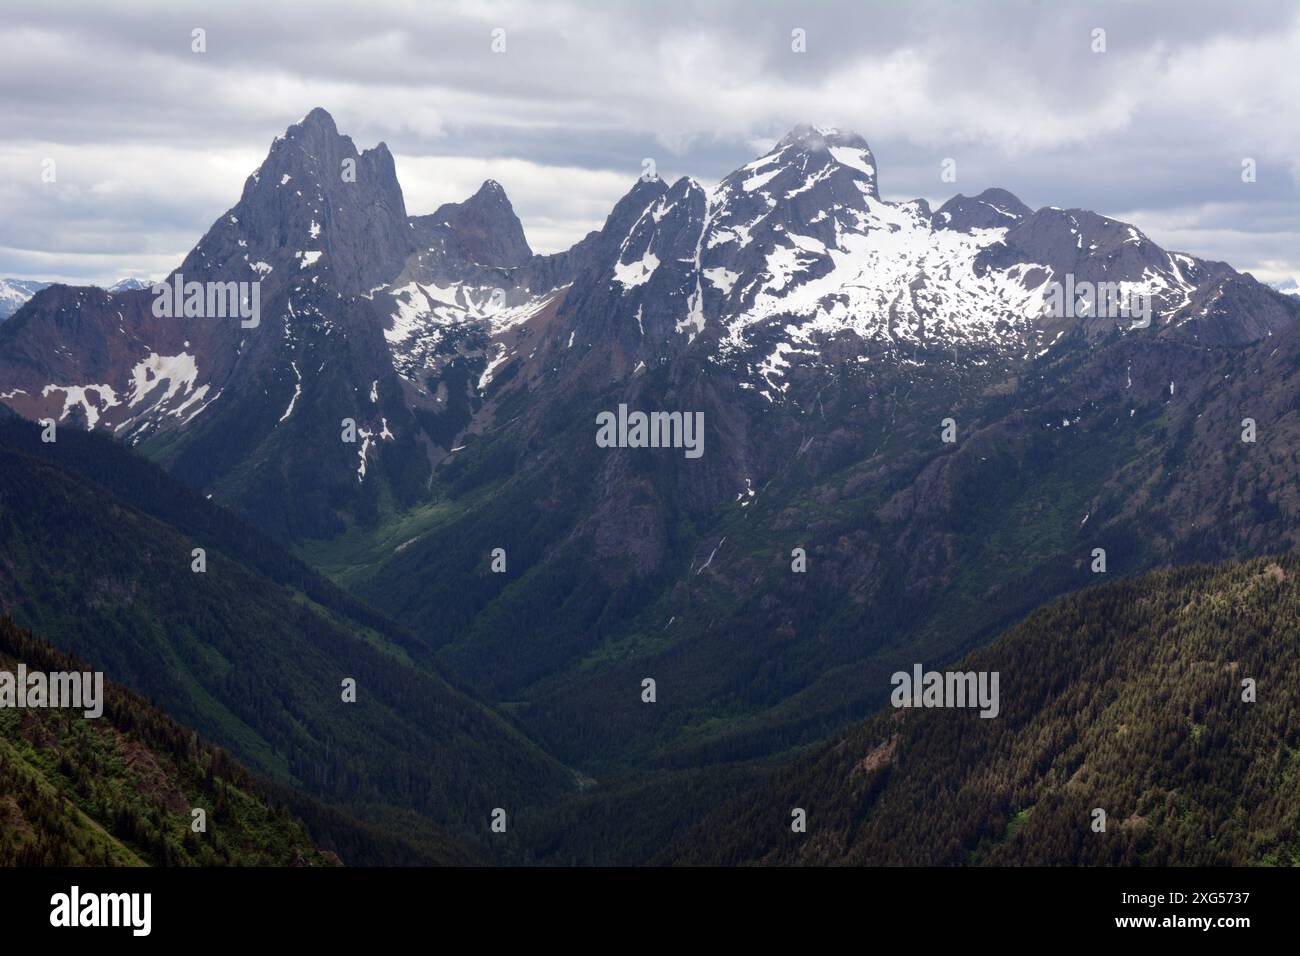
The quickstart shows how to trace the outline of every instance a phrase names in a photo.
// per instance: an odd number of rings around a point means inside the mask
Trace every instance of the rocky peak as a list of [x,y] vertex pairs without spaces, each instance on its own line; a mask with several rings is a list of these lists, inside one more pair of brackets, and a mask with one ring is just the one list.
[[974,229],[1008,228],[1031,214],[1032,210],[1006,189],[990,188],[973,197],[958,194],[942,205],[932,218],[935,228],[968,232]]
[[824,194],[828,192],[843,193],[846,185],[853,183],[853,188],[878,199],[875,158],[864,138],[856,134],[832,128],[800,124],[795,127],[767,154],[741,168],[728,179],[744,174],[739,184],[746,192],[759,192],[772,196],[782,191],[787,198],[813,189],[820,184],[830,184],[830,189],[820,190]]
[[340,293],[362,295],[397,276],[414,246],[392,155],[383,143],[359,153],[351,139],[339,133],[330,114],[318,107],[275,139],[261,167],[248,178],[239,203],[216,222],[180,268],[188,276],[226,281],[260,279],[282,285],[301,279],[330,282]]
[[868,149],[867,143],[860,135],[850,132],[845,132],[833,127],[814,126],[807,124],[797,124],[778,143],[774,151],[780,151],[792,147],[805,151],[825,151],[832,147],[838,147],[858,149]]
[[443,204],[431,216],[413,217],[412,222],[422,237],[435,238],[439,230],[448,230],[451,241],[448,253],[468,263],[509,268],[524,264],[533,256],[522,226],[502,186],[490,178],[470,197],[462,202]]

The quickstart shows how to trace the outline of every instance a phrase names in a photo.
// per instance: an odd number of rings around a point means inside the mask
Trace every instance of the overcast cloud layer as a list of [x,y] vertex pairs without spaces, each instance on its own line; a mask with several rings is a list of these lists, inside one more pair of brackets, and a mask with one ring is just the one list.
[[[5,4],[0,23],[0,276],[105,283],[130,274],[158,278],[174,268],[214,220],[234,202],[276,135],[315,106],[325,107],[360,149],[384,140],[393,151],[410,214],[468,196],[487,177],[503,183],[537,252],[562,250],[599,224],[652,156],[665,179],[687,174],[710,184],[765,150],[798,121],[834,125],[862,133],[876,154],[883,197],[943,199],[1000,185],[1030,204],[1087,208],[1134,223],[1167,248],[1227,261],[1270,282],[1300,275],[1300,5],[1291,0],[1225,3],[911,2],[836,0],[813,2],[448,2],[284,3],[227,1],[213,7],[121,1]],[[191,53],[191,30],[206,29],[207,53]],[[957,182],[942,182],[939,171],[945,159],[956,159]],[[794,29],[806,31],[806,53],[791,50]],[[1106,53],[1091,51],[1096,28],[1106,30]],[[505,53],[490,49],[496,28],[505,29]],[[45,159],[55,159],[56,182],[40,178]],[[1245,158],[1257,166],[1256,182],[1241,181]]]

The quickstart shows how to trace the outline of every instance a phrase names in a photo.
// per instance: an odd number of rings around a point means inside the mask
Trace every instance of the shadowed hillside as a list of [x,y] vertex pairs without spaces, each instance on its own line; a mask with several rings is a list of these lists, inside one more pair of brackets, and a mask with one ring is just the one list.
[[[1289,557],[1159,572],[1074,594],[1036,612],[994,644],[951,669],[1000,672],[1001,715],[982,720],[974,710],[884,710],[836,743],[806,757],[765,788],[718,811],[664,856],[665,861],[719,864],[990,865],[1293,865],[1300,861],[1300,659],[1300,559]],[[791,810],[807,809],[807,833],[792,833]],[[1243,702],[1243,681],[1256,681],[1257,702]],[[1104,834],[1091,828],[1096,808],[1107,811]]]

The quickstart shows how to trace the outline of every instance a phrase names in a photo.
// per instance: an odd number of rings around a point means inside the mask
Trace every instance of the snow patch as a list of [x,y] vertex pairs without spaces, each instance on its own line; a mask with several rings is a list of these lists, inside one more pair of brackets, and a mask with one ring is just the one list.
[[625,292],[644,284],[648,281],[660,264],[658,258],[648,248],[643,257],[635,262],[631,263],[616,263],[614,269],[614,279],[624,287]]

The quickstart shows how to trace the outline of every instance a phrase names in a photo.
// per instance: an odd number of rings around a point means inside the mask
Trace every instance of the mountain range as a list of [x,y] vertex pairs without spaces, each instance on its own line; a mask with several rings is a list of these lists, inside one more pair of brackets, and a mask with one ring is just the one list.
[[0,323],[8,318],[33,296],[37,292],[47,287],[49,283],[12,279],[0,279]]
[[[48,287],[52,283],[12,279],[0,279],[0,323],[8,318],[32,297],[37,292]],[[152,284],[149,280],[132,277],[117,281],[108,287],[108,291],[114,293],[124,291],[150,288]]]
[[[277,138],[242,190],[166,282],[258,283],[257,317],[161,317],[151,289],[40,288],[0,329],[0,400],[24,418],[57,422],[57,443],[15,420],[6,425],[10,562],[0,575],[0,598],[22,624],[96,662],[260,771],[383,827],[417,817],[495,859],[643,863],[717,807],[885,704],[894,670],[957,661],[1062,594],[1175,564],[1232,561],[1296,550],[1300,302],[1227,265],[1159,247],[1137,227],[1081,209],[1030,208],[1003,188],[930,204],[882,199],[872,149],[856,134],[803,125],[713,186],[642,176],[597,229],[562,254],[535,255],[500,183],[423,216],[409,216],[388,147],[360,150],[317,108]],[[703,415],[705,452],[597,445],[596,421],[620,408]],[[360,729],[304,692],[337,683],[342,662],[373,674],[384,695]],[[1110,286],[1127,302],[1145,303],[1145,319],[1053,305],[1054,287]],[[487,804],[530,807],[532,825],[496,844],[480,842]],[[186,555],[207,539],[221,574],[192,575]],[[634,839],[592,837],[628,813],[647,818]],[[766,849],[733,844],[727,858],[766,858]],[[72,557],[81,546],[105,559],[97,570]]]

